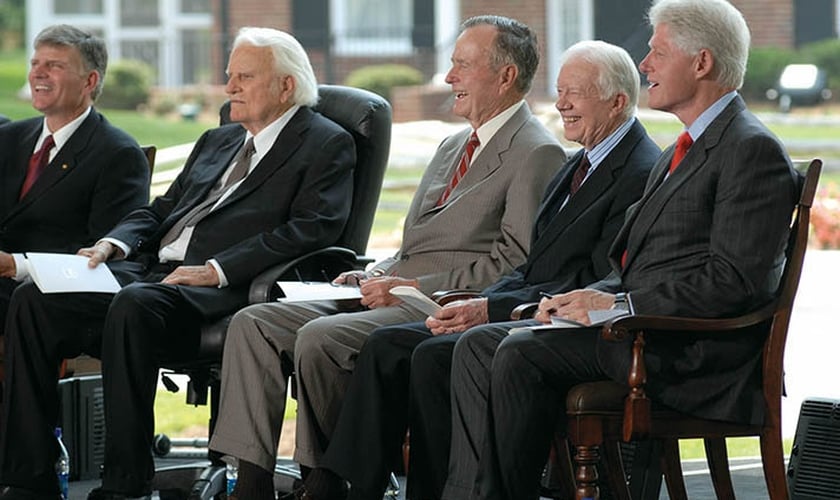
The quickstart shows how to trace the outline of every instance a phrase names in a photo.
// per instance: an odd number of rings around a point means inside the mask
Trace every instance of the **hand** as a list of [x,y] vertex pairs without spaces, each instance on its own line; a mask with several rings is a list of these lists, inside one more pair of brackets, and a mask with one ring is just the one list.
[[404,286],[419,287],[417,280],[413,280],[397,277],[387,276],[365,279],[360,282],[360,291],[362,295],[361,304],[372,309],[382,307],[394,306],[401,303],[400,299],[390,294],[389,290],[396,286]]
[[432,317],[427,318],[425,323],[433,335],[449,334],[462,332],[474,326],[488,323],[489,321],[487,302],[487,298],[478,298],[461,301],[456,301],[448,304]]
[[14,278],[16,275],[16,267],[15,263],[14,258],[11,254],[4,252],[0,251],[0,277],[10,278]]
[[347,271],[342,273],[331,282],[336,285],[342,285],[359,286],[360,282],[370,277],[366,272],[362,271]]
[[119,259],[124,257],[122,250],[118,247],[107,241],[102,240],[97,242],[94,246],[85,248],[78,250],[77,255],[89,257],[88,266],[93,269],[101,263],[111,259],[112,258]]
[[208,263],[202,266],[179,266],[168,275],[161,280],[161,283],[175,285],[202,286],[209,287],[214,286],[218,286],[220,282],[219,277],[215,269],[211,264]]
[[579,322],[586,325],[590,325],[588,312],[592,310],[601,310],[611,308],[615,299],[614,295],[591,289],[582,289],[562,294],[556,295],[551,298],[543,298],[540,302],[534,318],[543,323],[550,323],[550,317],[554,316]]

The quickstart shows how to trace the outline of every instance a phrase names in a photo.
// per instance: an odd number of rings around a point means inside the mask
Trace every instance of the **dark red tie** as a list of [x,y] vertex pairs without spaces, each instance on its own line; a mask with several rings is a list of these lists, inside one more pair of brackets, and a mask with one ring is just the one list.
[[573,175],[569,190],[569,195],[574,196],[582,184],[591,165],[588,158],[588,154],[584,153],[578,167]]
[[458,166],[454,174],[439,200],[437,204],[438,206],[443,205],[454,190],[460,180],[466,173],[470,165],[473,153],[480,144],[480,142],[475,131],[471,135],[466,145],[464,153],[461,158]]
[[669,174],[673,172],[677,166],[682,160],[693,143],[692,139],[687,131],[684,131],[678,138],[675,146],[674,153],[669,169]]
[[45,139],[40,149],[31,156],[23,185],[21,189],[19,199],[23,198],[41,174],[49,162],[49,153],[55,144],[52,135],[48,135]]

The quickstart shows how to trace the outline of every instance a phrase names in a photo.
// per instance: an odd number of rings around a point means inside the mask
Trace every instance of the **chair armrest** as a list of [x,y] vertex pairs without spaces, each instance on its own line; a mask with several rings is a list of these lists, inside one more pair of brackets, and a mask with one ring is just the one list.
[[278,297],[276,282],[280,280],[307,280],[318,281],[331,280],[341,272],[354,269],[358,269],[359,259],[354,251],[343,247],[326,247],[309,253],[287,262],[272,266],[259,273],[251,282],[249,293],[249,303],[253,304],[274,301]]
[[518,321],[528,319],[532,319],[536,312],[537,311],[538,303],[535,302],[531,303],[524,303],[517,306],[511,311],[510,319],[513,321]]
[[458,300],[467,300],[481,297],[479,292],[471,290],[459,289],[455,289],[453,290],[447,290],[437,291],[432,294],[432,299],[440,305],[442,306]]
[[682,332],[703,332],[714,333],[720,331],[728,331],[741,329],[756,325],[772,318],[777,306],[774,301],[761,308],[748,314],[732,318],[711,319],[645,315],[633,315],[620,317],[605,323],[602,332],[602,338],[609,340],[622,340],[634,332],[657,330],[666,331],[670,334]]

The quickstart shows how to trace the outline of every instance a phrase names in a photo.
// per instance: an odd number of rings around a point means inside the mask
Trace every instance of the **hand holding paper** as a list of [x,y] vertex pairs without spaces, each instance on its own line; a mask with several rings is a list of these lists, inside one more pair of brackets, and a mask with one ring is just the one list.
[[76,292],[115,293],[119,291],[121,287],[107,266],[99,265],[94,268],[88,267],[89,258],[82,255],[43,253],[28,252],[26,257],[30,275],[42,293],[63,293]]

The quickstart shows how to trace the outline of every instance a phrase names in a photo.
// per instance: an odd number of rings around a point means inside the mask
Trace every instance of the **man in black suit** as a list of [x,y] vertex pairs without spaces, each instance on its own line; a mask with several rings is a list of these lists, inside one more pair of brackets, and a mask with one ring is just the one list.
[[623,221],[626,208],[640,197],[651,167],[661,152],[633,115],[637,102],[640,79],[630,55],[621,48],[602,42],[586,41],[574,45],[562,55],[557,83],[557,108],[563,119],[565,137],[585,147],[570,159],[550,183],[543,198],[532,233],[531,249],[526,262],[482,292],[482,298],[451,304],[424,322],[379,328],[363,347],[334,433],[324,458],[325,468],[316,470],[306,486],[318,499],[319,477],[339,476],[351,482],[350,499],[382,499],[388,475],[399,454],[406,428],[410,428],[410,457],[408,498],[440,498],[446,477],[450,443],[449,366],[452,351],[461,332],[508,327],[512,309],[520,303],[538,301],[542,293],[568,291],[604,277],[609,271],[607,251]]
[[[686,127],[675,147],[666,150],[655,165],[641,200],[633,206],[609,253],[613,272],[605,279],[587,287],[541,301],[536,319],[547,324],[552,315],[590,324],[589,311],[622,308],[643,314],[708,318],[737,316],[760,307],[773,297],[781,275],[791,213],[798,195],[796,174],[780,141],[746,109],[737,91],[744,79],[750,35],[741,13],[725,0],[662,0],[651,7],[649,18],[654,29],[649,53],[639,67],[647,75],[650,107],[674,113]],[[539,479],[554,431],[565,428],[565,405],[567,390],[581,382],[610,379],[626,384],[632,339],[619,343],[602,340],[597,327],[535,330],[504,336],[464,335],[454,350],[452,376],[453,406],[462,410],[452,435],[472,444],[471,454],[479,461],[476,475],[449,476],[448,483],[458,487],[459,498],[498,499],[537,499]],[[760,425],[764,417],[759,364],[766,327],[747,332],[671,336],[666,332],[649,332],[646,337],[647,393],[652,400],[676,410],[704,418]]]
[[230,313],[246,304],[250,280],[265,268],[334,242],[340,235],[349,213],[355,152],[352,138],[344,129],[311,110],[317,99],[317,83],[305,51],[292,36],[274,29],[243,28],[235,40],[228,67],[227,91],[235,123],[206,132],[197,142],[185,166],[166,194],[132,213],[92,247],[79,250],[95,266],[106,261],[124,288],[117,294],[65,294],[46,297],[30,284],[19,287],[13,296],[7,326],[7,344],[10,366],[6,388],[13,404],[7,407],[3,426],[5,439],[0,446],[0,481],[10,487],[0,499],[56,498],[57,486],[54,465],[58,452],[50,430],[56,419],[56,368],[60,359],[83,352],[101,354],[106,415],[106,440],[103,484],[88,495],[91,500],[148,496],[154,471],[151,450],[154,421],[153,408],[160,351],[186,348],[196,341],[201,323]]
[[[150,171],[144,155],[134,139],[112,125],[92,107],[101,92],[107,65],[107,53],[104,41],[72,26],[58,25],[45,28],[36,36],[28,77],[33,107],[44,116],[10,123],[0,129],[0,179],[4,179],[0,187],[0,337],[2,333],[12,291],[29,275],[23,251],[70,253],[94,243],[130,211],[148,203]],[[3,351],[0,342],[0,363]]]

